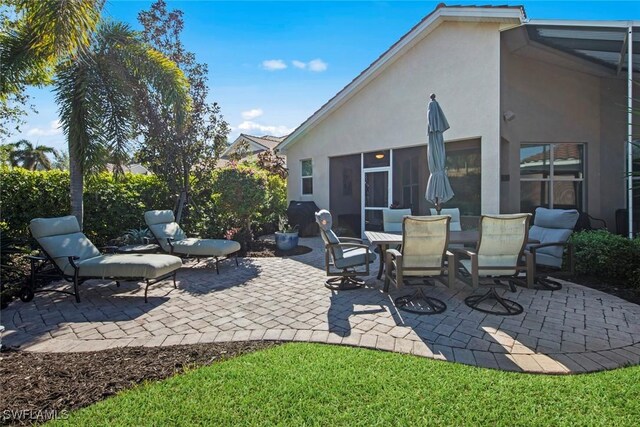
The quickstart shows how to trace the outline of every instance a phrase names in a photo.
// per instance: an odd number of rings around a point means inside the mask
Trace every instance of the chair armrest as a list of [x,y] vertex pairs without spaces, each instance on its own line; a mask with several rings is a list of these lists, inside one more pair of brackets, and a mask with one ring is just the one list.
[[104,253],[108,253],[112,254],[117,252],[118,248],[117,246],[109,245],[108,246],[104,246],[100,248],[100,250],[106,252]]
[[46,261],[48,258],[44,256],[38,256],[30,255],[26,258],[32,261]]
[[451,253],[453,255],[461,254],[470,257],[478,256],[475,252],[466,249],[460,248],[453,248],[449,251],[447,251],[447,254]]
[[400,257],[403,255],[396,249],[388,249],[385,251],[387,255],[386,255],[387,257],[391,256],[394,258]]
[[527,250],[534,252],[538,249],[546,247],[557,246],[569,246],[573,244],[571,243],[567,241],[568,242],[552,242],[540,244],[535,244],[528,246]]
[[339,247],[346,248],[344,247],[362,248],[367,250],[367,252],[371,252],[369,245],[353,243],[334,243],[332,244],[330,243],[325,245],[326,250],[327,249],[331,249]]
[[352,242],[363,243],[363,240],[358,238],[346,237],[338,237],[338,239],[342,242]]

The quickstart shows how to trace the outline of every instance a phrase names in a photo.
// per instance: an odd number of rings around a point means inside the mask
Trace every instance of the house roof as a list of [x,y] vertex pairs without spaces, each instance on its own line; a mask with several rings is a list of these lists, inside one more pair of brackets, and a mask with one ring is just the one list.
[[229,155],[235,148],[239,144],[244,141],[251,143],[257,144],[259,146],[264,148],[264,150],[272,150],[281,142],[287,137],[285,136],[273,136],[269,135],[259,136],[255,136],[241,133],[231,145],[225,149],[221,155],[221,157]]
[[330,112],[342,105],[370,81],[374,78],[396,59],[413,46],[442,22],[447,21],[492,22],[498,22],[507,24],[520,25],[526,20],[526,14],[523,6],[450,6],[440,3],[433,11],[426,16],[340,91],[322,106],[280,143],[275,149],[281,150],[287,147],[329,115]]

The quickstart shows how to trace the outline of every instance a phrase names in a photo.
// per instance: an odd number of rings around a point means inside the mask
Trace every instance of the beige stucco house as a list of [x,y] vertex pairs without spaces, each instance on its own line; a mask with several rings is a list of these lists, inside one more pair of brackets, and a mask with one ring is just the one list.
[[[286,154],[289,171],[288,192],[289,200],[313,200],[319,207],[330,209],[340,225],[351,227],[356,233],[381,227],[381,210],[392,205],[411,208],[415,214],[427,214],[431,206],[424,197],[428,175],[427,160],[426,111],[430,93],[435,93],[451,127],[445,134],[448,173],[456,196],[444,207],[459,207],[463,215],[532,211],[537,206],[576,208],[607,221],[610,229],[615,229],[615,210],[628,208],[629,195],[625,173],[628,126],[629,63],[636,74],[640,68],[640,23],[631,21],[554,21],[529,19],[522,7],[449,7],[440,5],[277,146],[278,152]],[[640,192],[635,191],[636,210],[640,210]],[[628,46],[636,46],[629,60]]]

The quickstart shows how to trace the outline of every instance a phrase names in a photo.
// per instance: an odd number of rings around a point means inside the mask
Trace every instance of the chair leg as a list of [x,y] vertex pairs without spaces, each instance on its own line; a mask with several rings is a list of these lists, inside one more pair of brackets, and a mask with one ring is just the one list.
[[[473,295],[465,298],[465,304],[471,308],[485,313],[497,315],[516,315],[521,314],[524,310],[522,306],[516,302],[508,299],[506,299],[497,294],[496,290],[492,287],[488,292],[482,295]],[[484,308],[480,306],[481,303],[492,300],[496,302],[488,308]],[[491,307],[497,304],[501,306],[503,310],[492,310]]]
[[239,266],[238,257],[238,252],[236,252],[235,255],[235,260],[236,266]]
[[79,279],[77,269],[74,275],[74,292],[76,303],[80,303],[79,290]]
[[173,275],[173,281],[174,289],[177,289],[177,284],[176,280],[177,272],[174,272]]
[[219,276],[219,261],[218,257],[214,257],[215,259],[215,264],[216,272]]
[[431,297],[425,295],[422,289],[419,288],[414,294],[402,296],[395,299],[395,305],[400,310],[422,315],[430,315],[443,313],[447,308],[446,304],[441,300]]

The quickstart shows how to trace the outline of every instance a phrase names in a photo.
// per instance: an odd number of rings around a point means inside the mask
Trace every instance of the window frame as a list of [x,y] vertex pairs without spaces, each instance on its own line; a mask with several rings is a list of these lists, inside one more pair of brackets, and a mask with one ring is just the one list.
[[[301,196],[308,196],[313,195],[313,161],[310,157],[306,159],[302,159],[300,160],[301,172]],[[304,165],[303,167],[304,162],[310,162],[311,168],[311,175],[303,175],[304,171]],[[304,184],[305,180],[310,180],[311,184],[311,192],[307,193],[305,193],[305,188]]]
[[[570,182],[574,183],[578,182],[582,183],[581,188],[581,194],[576,194],[576,198],[582,203],[577,203],[575,208],[580,212],[584,211],[587,204],[586,196],[587,192],[587,144],[583,142],[522,142],[520,145],[520,150],[525,147],[530,146],[549,146],[549,172],[548,177],[532,178],[521,175],[522,159],[519,160],[518,170],[520,178],[519,180],[520,186],[520,208],[522,211],[522,182],[547,182],[548,200],[549,209],[554,209],[555,204],[554,195],[554,187],[555,183]],[[555,171],[556,163],[556,149],[558,145],[563,145],[566,144],[582,146],[581,173],[581,178],[571,177],[558,178],[563,175],[556,176]]]

